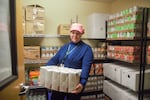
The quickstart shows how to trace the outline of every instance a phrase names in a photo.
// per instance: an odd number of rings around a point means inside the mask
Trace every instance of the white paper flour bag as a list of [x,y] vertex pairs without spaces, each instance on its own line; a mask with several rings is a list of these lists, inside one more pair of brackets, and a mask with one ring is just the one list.
[[51,89],[52,85],[52,78],[53,68],[51,69],[47,69],[45,72],[45,87],[49,89]]
[[79,84],[80,78],[81,70],[70,69],[72,70],[69,72],[68,81],[68,92],[71,92],[74,88],[75,90],[75,87]]
[[42,66],[41,65],[40,70],[39,82],[40,84],[38,85],[43,86],[45,86],[45,78],[46,80],[45,75],[46,70],[57,67],[58,66]]
[[40,74],[39,78],[40,84],[38,85],[45,86],[45,72],[47,68],[47,66],[43,66],[41,67],[40,68]]
[[64,92],[68,92],[68,72],[64,69],[60,71],[60,86],[59,91]]
[[52,88],[50,89],[54,90],[59,91],[59,89],[60,83],[59,85],[60,81],[60,72],[57,68],[56,70],[53,70],[52,77]]

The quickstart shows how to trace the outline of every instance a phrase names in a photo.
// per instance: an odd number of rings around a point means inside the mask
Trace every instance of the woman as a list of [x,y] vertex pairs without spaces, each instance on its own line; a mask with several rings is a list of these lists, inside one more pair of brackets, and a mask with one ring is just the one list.
[[48,61],[47,65],[60,65],[66,67],[78,69],[82,69],[80,77],[80,81],[79,83],[74,90],[73,89],[71,93],[64,93],[56,91],[52,91],[52,93],[51,100],[64,100],[65,96],[67,99],[68,100],[80,100],[81,94],[87,81],[92,62],[93,62],[93,53],[91,47],[85,43],[81,40],[81,37],[84,33],[84,29],[82,25],[83,24],[78,23],[74,23],[71,25],[70,32],[70,39],[71,41],[60,48],[60,49],[54,57]]

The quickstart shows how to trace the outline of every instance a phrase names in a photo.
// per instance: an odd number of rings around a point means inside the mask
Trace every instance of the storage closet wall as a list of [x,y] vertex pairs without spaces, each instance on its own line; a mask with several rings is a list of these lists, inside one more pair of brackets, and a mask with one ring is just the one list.
[[108,24],[107,29],[108,27],[107,36],[108,43],[107,52],[107,57],[115,60],[115,62],[114,63],[110,63],[104,64],[104,76],[111,80],[105,80],[104,82],[104,86],[103,90],[105,94],[111,98],[113,100],[125,100],[129,99],[134,100],[149,100],[150,98],[148,95],[150,88],[149,83],[150,85],[150,70],[147,64],[148,60],[147,59],[146,54],[148,54],[147,49],[147,44],[148,40],[147,35],[147,29],[149,14],[149,9],[147,8],[140,7],[134,6],[134,7],[127,9],[124,10],[115,14],[111,15],[108,20]]

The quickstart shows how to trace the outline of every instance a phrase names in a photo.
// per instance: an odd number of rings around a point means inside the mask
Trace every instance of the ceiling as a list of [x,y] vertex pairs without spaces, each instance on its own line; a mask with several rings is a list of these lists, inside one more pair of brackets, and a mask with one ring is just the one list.
[[117,0],[86,0],[89,1],[94,1],[105,2],[113,2]]
[[98,1],[107,2],[111,2],[116,0],[96,0]]

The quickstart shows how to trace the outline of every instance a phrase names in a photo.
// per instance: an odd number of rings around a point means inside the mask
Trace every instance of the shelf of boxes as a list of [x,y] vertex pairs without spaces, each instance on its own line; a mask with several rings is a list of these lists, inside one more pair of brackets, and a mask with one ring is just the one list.
[[33,59],[32,60],[30,59],[25,59],[24,62],[24,64],[43,64],[47,63],[49,59],[35,59],[37,60]]
[[143,8],[135,6],[135,7],[130,8],[122,11],[118,13],[112,15],[108,18],[108,22],[107,27],[108,27],[107,34],[107,39],[110,40],[116,40],[120,39],[118,40],[132,39],[136,39],[141,37],[142,27],[141,28],[142,22],[142,12]]
[[[150,32],[145,29],[148,29],[144,27],[148,27],[149,31],[149,24],[147,24],[147,21],[148,17],[146,14],[147,8],[137,7],[139,6],[134,6],[134,7],[127,9],[117,13],[110,16],[107,23],[108,23],[107,28],[108,28],[107,37],[108,42],[107,51],[107,57],[112,59],[116,62],[108,63],[104,64],[103,68],[104,72],[104,77],[108,78],[109,80],[110,81],[105,80],[103,89],[105,94],[109,96],[112,100],[124,100],[124,98],[128,97],[134,99],[144,100],[148,100],[150,98],[149,96],[148,99],[145,99],[146,95],[144,92],[146,90],[150,90],[150,88],[148,84],[150,84],[149,77],[150,70],[146,65],[148,61],[149,60],[146,61],[146,57],[148,59],[149,51],[149,46],[147,37],[149,33]],[[119,42],[119,45],[114,43]],[[115,83],[113,84],[110,83]]]

